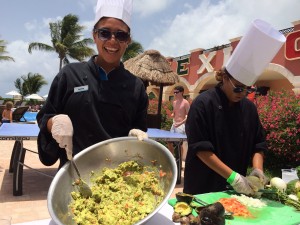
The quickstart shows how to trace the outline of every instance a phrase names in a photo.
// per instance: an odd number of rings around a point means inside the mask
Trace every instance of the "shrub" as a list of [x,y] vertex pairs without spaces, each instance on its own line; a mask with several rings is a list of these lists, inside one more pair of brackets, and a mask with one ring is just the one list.
[[283,168],[291,168],[300,165],[300,100],[300,95],[296,95],[291,91],[282,90],[277,92],[271,91],[265,96],[258,96],[256,102],[258,111],[262,124],[266,130],[266,137],[268,145],[268,150],[266,153],[265,162],[265,166],[270,169]]
[[[172,111],[172,103],[169,101],[162,101],[162,105],[161,110],[162,118],[161,129],[168,130],[170,130],[171,126],[173,122],[171,117]],[[157,114],[158,108],[158,99],[154,98],[155,99],[150,99],[149,102],[148,113],[151,114]]]

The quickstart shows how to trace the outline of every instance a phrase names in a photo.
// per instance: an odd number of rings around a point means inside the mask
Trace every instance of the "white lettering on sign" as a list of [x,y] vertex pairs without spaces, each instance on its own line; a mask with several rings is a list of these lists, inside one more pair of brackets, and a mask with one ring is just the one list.
[[[298,30],[288,34],[286,37],[286,42],[284,46],[283,46],[285,54],[285,58],[290,61],[293,60],[300,60],[300,30]],[[200,59],[199,68],[197,71],[197,74],[204,74],[206,68],[207,72],[213,72],[216,66],[216,62],[212,62],[212,61],[217,54],[217,51],[213,51],[208,54],[208,57],[204,54],[199,54],[198,58]],[[178,61],[177,67],[177,71],[178,75],[189,75],[190,72],[189,69],[192,66],[195,66],[194,62],[191,66],[190,64],[190,58]],[[233,50],[233,49],[232,45],[228,47],[222,49],[223,57],[222,67],[224,67],[227,63],[230,57]]]
[[[295,51],[300,51],[300,44],[297,43],[300,43],[300,38],[297,38],[295,41],[294,45]],[[299,44],[299,48],[298,46]]]
[[223,66],[224,68],[227,63],[231,55],[232,49],[233,49],[232,46],[228,47],[223,49],[224,57],[223,62]]
[[207,57],[203,54],[199,55],[199,58],[202,62],[203,63],[199,69],[198,68],[197,74],[199,74],[203,73],[205,69],[209,72],[212,72],[214,69],[212,65],[210,63],[216,54],[216,51],[214,51],[209,53],[208,57]]

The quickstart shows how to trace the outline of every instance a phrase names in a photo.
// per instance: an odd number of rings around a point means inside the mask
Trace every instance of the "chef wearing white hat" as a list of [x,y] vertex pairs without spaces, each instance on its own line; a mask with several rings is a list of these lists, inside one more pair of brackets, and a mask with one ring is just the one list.
[[61,162],[60,167],[69,159],[84,149],[96,143],[112,138],[130,135],[135,136],[140,140],[147,138],[147,123],[146,123],[148,103],[148,97],[143,82],[124,68],[121,59],[127,47],[131,43],[130,30],[130,21],[132,10],[132,0],[98,0],[95,15],[95,22],[93,32],[93,38],[98,50],[98,55],[93,56],[88,62],[72,63],[65,66],[54,79],[50,89],[47,101],[37,116],[40,132],[38,139],[38,144],[40,159],[45,165],[53,165],[59,158]]
[[130,34],[130,21],[132,10],[132,0],[98,0],[96,9],[95,22],[93,37],[98,49],[99,54],[96,58],[95,63],[99,65],[108,73],[114,68],[120,65],[120,60],[124,53],[128,45],[131,41]]
[[267,23],[261,20],[255,20],[251,25],[249,30],[241,40],[229,60],[224,69],[216,73],[216,78],[219,82],[217,86],[200,94],[192,103],[189,112],[186,123],[186,131],[188,142],[188,150],[186,158],[184,181],[184,193],[195,194],[222,191],[226,190],[226,186],[230,184],[236,192],[252,196],[257,195],[255,184],[245,178],[249,166],[252,166],[252,171],[250,175],[258,177],[263,185],[267,180],[263,172],[263,164],[264,152],[267,148],[264,130],[261,124],[256,107],[253,102],[246,98],[247,94],[254,91],[250,86],[254,84],[263,71],[273,58],[285,41],[285,37]]

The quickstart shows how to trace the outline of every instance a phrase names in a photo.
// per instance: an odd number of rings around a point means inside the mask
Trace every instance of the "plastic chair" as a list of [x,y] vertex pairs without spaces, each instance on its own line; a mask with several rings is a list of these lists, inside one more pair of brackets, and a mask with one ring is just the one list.
[[2,114],[5,108],[5,105],[0,105],[0,123],[2,120]]
[[[28,111],[29,106],[25,106],[23,107],[19,107],[14,110],[12,114],[13,120],[13,122],[26,122],[26,119],[24,118],[24,114]],[[23,121],[21,121],[22,117],[24,120],[25,121]]]

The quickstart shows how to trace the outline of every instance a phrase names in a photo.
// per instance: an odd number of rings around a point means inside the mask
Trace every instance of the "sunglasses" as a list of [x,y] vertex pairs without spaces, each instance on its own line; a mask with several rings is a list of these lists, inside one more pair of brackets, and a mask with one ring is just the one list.
[[241,93],[245,91],[248,93],[246,94],[248,94],[252,93],[256,91],[256,88],[254,88],[247,86],[235,86],[229,77],[228,78],[230,82],[233,87],[233,92],[236,93]]
[[120,42],[124,42],[128,41],[129,37],[130,37],[130,33],[123,31],[119,31],[113,32],[108,29],[104,28],[99,28],[101,29],[93,29],[95,30],[93,31],[98,33],[98,38],[103,41],[106,41],[111,39],[113,34],[115,38],[115,39],[119,41]]
[[174,94],[178,94],[180,92],[178,91],[174,91]]

